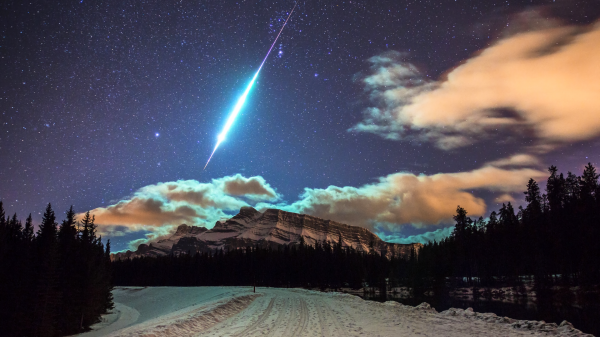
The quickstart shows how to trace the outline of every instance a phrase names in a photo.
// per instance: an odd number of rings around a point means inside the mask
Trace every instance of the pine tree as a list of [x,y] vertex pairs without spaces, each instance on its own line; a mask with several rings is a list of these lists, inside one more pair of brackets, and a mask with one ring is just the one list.
[[55,215],[49,203],[44,213],[42,221],[36,237],[36,243],[38,250],[36,259],[39,263],[39,272],[37,292],[37,302],[33,319],[36,324],[35,334],[39,336],[52,336],[56,334],[56,314],[60,305],[59,301],[60,297],[58,286],[58,273],[57,228]]
[[95,217],[90,215],[89,210],[84,216],[81,222],[80,243],[80,273],[82,297],[83,302],[81,307],[80,318],[81,326],[86,327],[94,323],[98,317],[112,307],[112,300],[109,293],[112,288],[110,270],[106,258],[106,252],[101,242],[101,238],[96,236],[96,232]]
[[96,239],[97,241],[96,234],[96,229],[98,227],[94,224],[95,216],[92,216],[88,210],[81,221],[81,230],[80,234],[81,240],[84,244],[92,244]]
[[497,229],[498,224],[498,220],[497,213],[494,211],[493,211],[490,213],[489,220],[487,223],[486,231],[489,232],[495,232]]
[[66,217],[61,224],[58,233],[59,255],[61,263],[60,276],[60,289],[62,296],[62,301],[61,310],[59,313],[59,324],[61,332],[72,334],[80,331],[79,326],[78,315],[81,302],[82,293],[78,268],[79,243],[77,237],[77,232],[75,214],[72,206],[65,212]]
[[595,197],[595,192],[598,188],[598,179],[600,176],[600,174],[597,174],[594,166],[590,163],[588,163],[585,168],[583,174],[580,179],[580,191],[582,198],[591,199]]
[[22,236],[22,225],[20,221],[18,220],[17,215],[15,212],[9,223],[9,227],[12,235],[16,236],[14,237],[20,239]]
[[9,333],[13,333],[10,321],[13,317],[10,308],[15,304],[15,288],[14,280],[12,276],[15,268],[13,257],[15,253],[14,248],[15,241],[12,235],[11,235],[9,226],[6,221],[5,214],[2,201],[0,201],[0,288],[2,292],[0,296],[0,331],[6,331]]
[[452,235],[459,240],[465,240],[468,232],[470,228],[472,221],[467,215],[467,211],[462,207],[458,206],[456,210],[456,215],[452,217],[455,221],[455,227]]
[[5,213],[2,200],[0,200],[0,228],[2,228],[6,225],[5,214]]
[[[111,259],[110,255],[111,253],[110,240],[107,240],[107,242],[104,253],[103,260],[105,267],[105,272],[102,283],[104,295],[104,301],[102,304],[103,308],[102,310],[106,311],[114,308],[113,297],[112,293],[113,287],[113,275]],[[187,257],[190,257],[189,253]]]
[[529,217],[531,221],[536,221],[541,214],[542,210],[542,199],[540,195],[540,190],[538,185],[536,181],[532,179],[530,179],[527,185],[527,189],[524,193],[525,195],[525,199],[528,204],[526,209],[525,216]]
[[31,212],[26,220],[25,227],[23,230],[23,237],[26,242],[32,242],[34,238],[33,226]]
[[35,268],[37,265],[35,260],[36,254],[34,240],[35,240],[33,223],[31,213],[30,213],[26,220],[22,235],[22,250],[18,258],[20,266],[18,271],[19,279],[18,295],[19,299],[18,307],[14,309],[18,313],[15,318],[14,323],[15,327],[17,327],[15,335],[32,335],[35,333],[31,330],[35,325],[33,319],[36,299],[36,293],[31,291],[37,287],[37,274]]
[[57,233],[57,226],[55,214],[51,207],[50,202],[47,206],[43,216],[42,223],[41,223],[37,233],[37,239],[40,244],[47,244],[51,242],[55,242]]
[[58,239],[62,246],[70,246],[74,245],[77,235],[77,230],[76,226],[75,213],[72,205],[66,213],[66,218],[61,224],[58,234]]
[[553,165],[548,168],[550,175],[547,181],[546,191],[548,199],[549,207],[556,215],[562,209],[565,201],[565,180],[562,174],[558,175],[556,166]]
[[577,176],[570,172],[568,172],[567,177],[565,181],[565,188],[568,201],[572,203],[579,199],[580,195],[580,180]]

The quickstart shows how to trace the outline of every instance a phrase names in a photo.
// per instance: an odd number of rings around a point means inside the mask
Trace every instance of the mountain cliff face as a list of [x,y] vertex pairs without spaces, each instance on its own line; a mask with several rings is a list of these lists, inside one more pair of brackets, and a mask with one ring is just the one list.
[[376,251],[389,257],[394,256],[408,256],[413,246],[417,252],[423,245],[419,243],[407,244],[387,243],[365,228],[348,225],[307,215],[293,213],[275,209],[269,209],[262,213],[250,207],[243,207],[237,215],[224,222],[217,222],[213,229],[209,229],[181,224],[171,237],[153,243],[140,245],[136,252],[129,251],[112,255],[113,260],[146,256],[162,256],[162,255],[213,251],[217,249],[231,250],[255,245],[276,247],[282,245],[298,244],[302,236],[307,244],[313,245],[318,241],[338,242],[340,236],[344,247],[352,247],[360,251],[368,251],[370,242],[373,242]]

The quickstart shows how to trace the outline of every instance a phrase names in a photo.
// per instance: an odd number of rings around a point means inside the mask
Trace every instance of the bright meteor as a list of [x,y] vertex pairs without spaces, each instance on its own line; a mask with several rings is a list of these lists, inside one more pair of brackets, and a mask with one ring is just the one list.
[[229,116],[225,125],[222,131],[218,136],[217,142],[203,170],[205,169],[212,158],[215,152],[219,146],[225,139],[227,134],[234,122],[237,116],[242,108],[251,89],[254,83],[273,48],[291,16],[295,8],[297,3],[295,3],[293,8],[288,16],[265,57],[259,67],[257,71],[243,93],[238,100],[233,110]]

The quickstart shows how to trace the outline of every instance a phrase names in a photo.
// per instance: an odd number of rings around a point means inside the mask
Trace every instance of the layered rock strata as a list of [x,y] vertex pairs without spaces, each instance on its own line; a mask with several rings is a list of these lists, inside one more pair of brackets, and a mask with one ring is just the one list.
[[306,244],[313,245],[317,242],[327,242],[336,243],[341,239],[342,246],[368,252],[371,244],[376,252],[390,257],[395,256],[409,256],[413,247],[417,252],[423,245],[419,243],[407,244],[397,244],[385,242],[365,228],[349,225],[308,215],[293,213],[275,209],[268,209],[262,213],[250,207],[243,207],[237,215],[224,222],[217,222],[212,229],[185,225],[180,225],[171,237],[146,245],[140,245],[135,252],[130,251],[113,254],[113,259],[131,258],[142,256],[160,256],[170,254],[192,253],[213,251],[218,249],[231,250],[256,245],[275,248],[282,245],[296,245],[303,237]]

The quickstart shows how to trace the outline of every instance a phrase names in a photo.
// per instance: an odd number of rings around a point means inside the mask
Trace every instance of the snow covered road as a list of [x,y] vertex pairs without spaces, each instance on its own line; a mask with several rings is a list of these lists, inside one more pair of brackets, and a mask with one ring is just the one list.
[[251,287],[169,287],[135,288],[115,288],[114,299],[117,304],[114,313],[105,317],[104,321],[91,331],[80,336],[262,336],[483,336],[581,335],[569,326],[558,327],[554,324],[516,321],[489,314],[480,314],[458,310],[439,313],[423,308],[404,306],[394,302],[381,303],[363,300],[355,296],[336,293],[325,293],[300,289],[258,288],[254,294]]

